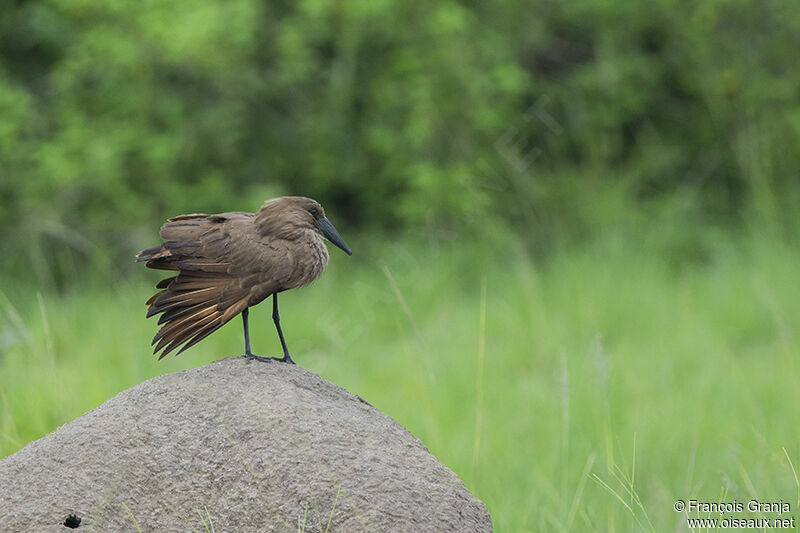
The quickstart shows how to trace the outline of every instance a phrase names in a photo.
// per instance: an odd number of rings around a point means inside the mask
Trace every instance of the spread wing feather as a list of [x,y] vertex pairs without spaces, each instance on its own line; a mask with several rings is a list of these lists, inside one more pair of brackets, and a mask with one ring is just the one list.
[[218,215],[193,214],[174,217],[168,220],[161,229],[162,245],[141,251],[137,256],[137,261],[146,261],[146,267],[162,270],[178,271],[177,275],[163,279],[155,286],[159,290],[145,303],[148,307],[147,316],[161,314],[158,323],[162,326],[153,339],[154,353],[161,351],[159,359],[183,345],[178,354],[205,338],[247,308],[281,289],[280,276],[275,275],[280,270],[281,255],[272,253],[268,247],[261,249],[256,247],[257,234],[253,225],[253,215],[249,213],[226,213]]

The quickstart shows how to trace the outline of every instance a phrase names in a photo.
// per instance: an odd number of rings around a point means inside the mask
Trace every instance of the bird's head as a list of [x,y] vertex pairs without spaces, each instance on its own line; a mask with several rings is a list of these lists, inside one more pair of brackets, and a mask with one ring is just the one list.
[[262,234],[271,234],[289,239],[294,234],[311,229],[327,239],[348,254],[352,255],[351,251],[332,224],[327,218],[321,205],[313,199],[296,196],[287,196],[267,200],[256,216],[255,222]]

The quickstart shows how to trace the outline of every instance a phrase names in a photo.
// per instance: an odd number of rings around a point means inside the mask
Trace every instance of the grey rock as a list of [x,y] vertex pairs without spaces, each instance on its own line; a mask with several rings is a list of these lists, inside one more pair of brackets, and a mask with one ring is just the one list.
[[81,519],[77,531],[170,531],[261,532],[452,531],[465,532],[492,531],[491,520],[483,504],[406,429],[364,401],[299,366],[275,363],[246,362],[241,358],[229,358],[195,369],[158,377],[124,391],[93,410],[0,461],[0,531],[65,532],[70,515]]

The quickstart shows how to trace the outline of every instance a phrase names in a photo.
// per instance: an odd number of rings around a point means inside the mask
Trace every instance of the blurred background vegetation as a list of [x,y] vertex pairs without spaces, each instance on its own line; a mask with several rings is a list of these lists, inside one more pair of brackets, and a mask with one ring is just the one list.
[[704,254],[698,227],[737,231],[755,225],[781,234],[796,230],[800,131],[799,71],[792,52],[800,43],[800,7],[791,2],[714,1],[689,6],[670,0],[643,3],[576,1],[445,2],[196,0],[191,2],[41,0],[4,2],[0,10],[0,238],[4,271],[35,272],[38,281],[60,286],[72,282],[87,259],[97,268],[120,261],[127,267],[131,252],[146,245],[158,221],[175,213],[257,209],[265,198],[286,192],[318,197],[347,232],[421,230],[447,235],[506,230],[521,236],[531,250],[546,253],[554,244],[586,239],[596,232],[655,221],[681,226],[678,251],[696,259]]
[[[210,0],[9,0],[0,7],[0,457],[143,379],[217,358],[239,344],[239,326],[227,328],[178,360],[147,361],[145,350],[156,325],[145,321],[142,304],[156,278],[131,260],[136,251],[155,244],[161,221],[179,213],[257,210],[267,197],[297,193],[320,200],[356,256],[333,255],[329,273],[282,311],[296,359],[375,404],[410,428],[486,502],[499,530],[666,530],[680,518],[670,507],[676,497],[762,496],[795,501],[795,483],[785,460],[800,461],[797,402],[781,396],[796,388],[798,302],[800,170],[800,3],[775,0],[649,1],[540,0],[493,2]],[[326,306],[312,322],[303,309]],[[726,418],[733,410],[747,420],[742,426]]]

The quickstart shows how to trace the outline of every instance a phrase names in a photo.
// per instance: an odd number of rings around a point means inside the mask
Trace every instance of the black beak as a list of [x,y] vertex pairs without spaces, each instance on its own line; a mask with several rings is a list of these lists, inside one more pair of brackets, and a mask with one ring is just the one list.
[[331,223],[326,217],[322,217],[317,220],[317,226],[326,238],[335,245],[345,251],[348,255],[352,255],[352,252]]

